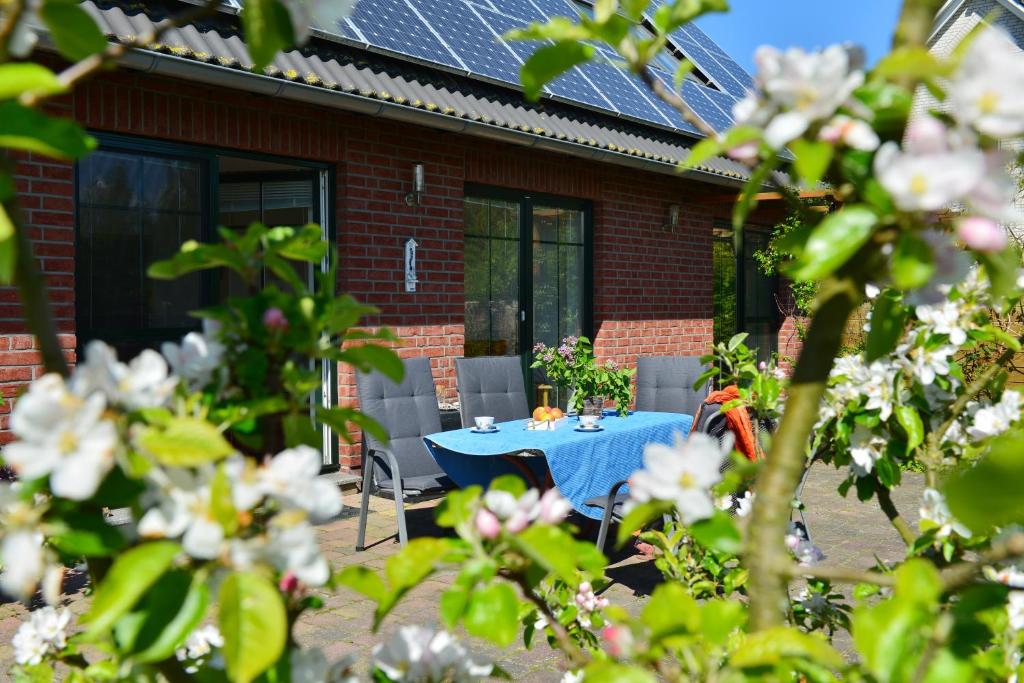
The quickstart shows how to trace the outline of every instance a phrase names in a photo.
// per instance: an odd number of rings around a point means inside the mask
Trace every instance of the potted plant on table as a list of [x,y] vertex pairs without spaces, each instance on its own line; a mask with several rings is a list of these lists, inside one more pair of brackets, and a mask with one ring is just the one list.
[[601,415],[606,400],[613,401],[619,414],[626,415],[632,398],[632,380],[635,370],[618,367],[612,359],[600,364],[595,358],[591,341],[585,337],[570,336],[563,339],[561,345],[555,348],[539,343],[534,346],[535,359],[531,367],[543,369],[550,382],[571,390],[570,406],[578,413]]

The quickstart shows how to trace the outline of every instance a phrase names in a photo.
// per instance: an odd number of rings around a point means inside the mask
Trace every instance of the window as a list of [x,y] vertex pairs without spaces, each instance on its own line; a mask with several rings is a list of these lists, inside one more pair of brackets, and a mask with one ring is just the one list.
[[[470,187],[467,191],[464,207],[465,234],[464,253],[465,356],[522,356],[527,367],[533,345],[539,342],[555,346],[564,336],[590,334],[592,302],[591,290],[590,213],[588,204],[563,198],[522,194],[498,189]],[[531,381],[542,383],[542,377],[530,376]],[[555,397],[564,404],[565,397]]]
[[203,275],[193,274],[173,282],[151,280],[145,275],[148,264],[172,256],[184,241],[202,239],[206,234],[207,195],[204,187],[205,161],[146,154],[99,151],[80,162],[78,173],[78,332],[85,338],[103,338],[136,351],[154,339],[171,338],[196,327],[195,321],[187,314],[204,303]]
[[765,360],[778,350],[777,278],[763,274],[753,257],[753,253],[766,247],[769,239],[766,233],[750,229],[743,230],[743,258],[737,258],[734,243],[733,230],[726,228],[715,228],[713,245],[714,291],[714,339],[716,343],[726,341],[739,331],[748,333],[747,346],[757,350],[758,359]]

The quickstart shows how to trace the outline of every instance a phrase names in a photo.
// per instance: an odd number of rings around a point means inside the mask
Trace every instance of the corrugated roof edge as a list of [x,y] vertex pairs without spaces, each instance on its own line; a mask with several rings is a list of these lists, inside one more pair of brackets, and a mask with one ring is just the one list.
[[[130,54],[122,61],[130,68],[219,84],[231,73],[231,87],[393,118],[415,118],[417,123],[447,130],[503,139],[527,145],[664,173],[676,173],[690,146],[628,130],[621,121],[609,122],[582,112],[550,113],[551,107],[523,102],[503,102],[497,93],[476,94],[480,84],[436,83],[437,74],[406,74],[414,69],[406,63],[397,76],[369,60],[378,56],[368,52],[342,64],[327,50],[312,48],[279,53],[273,64],[261,73],[253,72],[246,47],[237,35],[225,35],[215,30],[202,31],[193,25],[166,33],[163,43]],[[128,41],[152,26],[152,20],[144,11],[128,15],[121,6],[102,8],[87,0],[81,4],[94,15],[109,38],[116,41]],[[750,177],[745,165],[718,156],[688,172],[711,182],[738,184]],[[197,68],[184,68],[187,63]]]

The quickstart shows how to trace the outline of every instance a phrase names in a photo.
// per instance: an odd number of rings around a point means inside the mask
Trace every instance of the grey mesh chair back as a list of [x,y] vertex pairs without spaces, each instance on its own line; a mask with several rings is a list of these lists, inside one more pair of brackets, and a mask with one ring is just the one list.
[[475,416],[493,416],[496,422],[528,418],[530,414],[526,394],[520,357],[516,356],[496,357],[457,358],[455,362],[462,420],[464,426],[473,426]]
[[[390,435],[390,442],[385,445],[370,434],[364,434],[369,450],[386,449],[393,453],[398,463],[406,488],[416,484],[415,488],[422,488],[423,480],[442,477],[443,473],[426,448],[422,437],[442,431],[436,393],[428,358],[404,359],[405,373],[403,380],[397,384],[379,372],[357,373],[356,379],[360,410],[380,423]],[[381,462],[381,471],[377,482],[378,486],[388,487],[392,474],[387,466]]]
[[693,388],[693,384],[707,368],[697,357],[639,357],[637,367],[636,409],[642,411],[670,412],[695,415],[708,394],[706,387],[697,392]]

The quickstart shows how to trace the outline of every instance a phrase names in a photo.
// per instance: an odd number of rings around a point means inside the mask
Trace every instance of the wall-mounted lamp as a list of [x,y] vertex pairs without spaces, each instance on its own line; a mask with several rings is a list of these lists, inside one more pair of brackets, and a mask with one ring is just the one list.
[[413,191],[405,195],[405,202],[410,206],[420,206],[425,187],[424,166],[421,162],[413,165]]
[[676,227],[679,223],[681,208],[679,204],[673,204],[669,206],[667,228],[671,230]]

